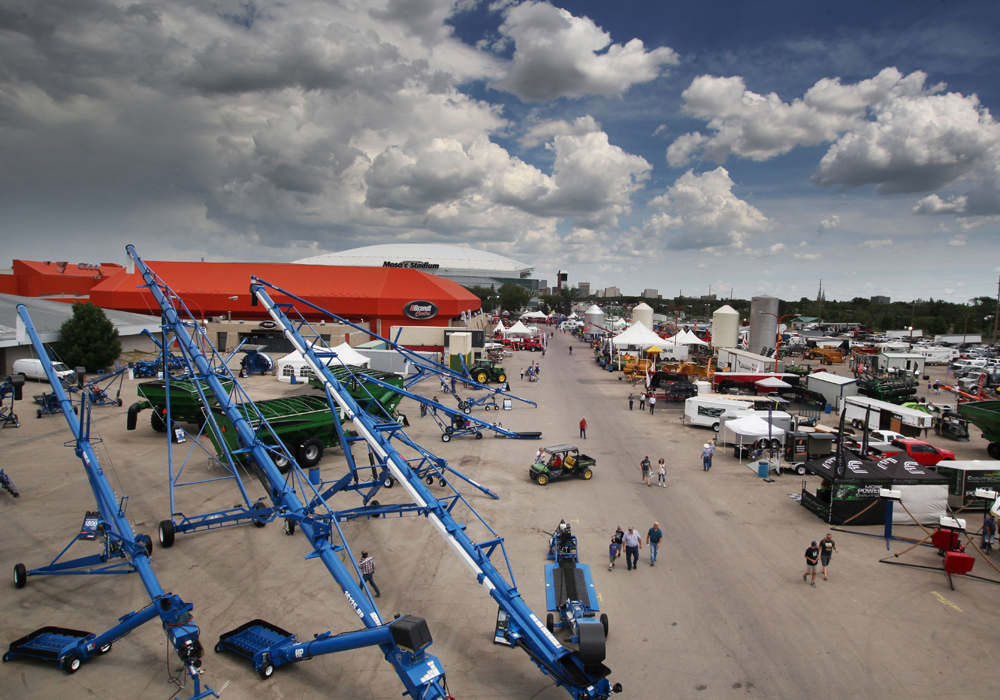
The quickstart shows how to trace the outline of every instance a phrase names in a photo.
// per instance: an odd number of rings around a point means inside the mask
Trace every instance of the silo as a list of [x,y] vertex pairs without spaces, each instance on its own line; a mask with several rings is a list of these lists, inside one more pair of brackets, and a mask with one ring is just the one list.
[[749,352],[760,354],[765,349],[773,349],[776,345],[776,339],[779,304],[779,298],[763,295],[752,298],[751,305],[749,341]]
[[712,346],[716,348],[734,348],[738,346],[739,334],[739,313],[727,304],[713,312],[712,331]]
[[588,308],[584,315],[585,322],[590,325],[598,327],[591,330],[597,332],[603,332],[606,327],[605,313],[595,304]]
[[653,308],[644,303],[641,303],[632,309],[632,322],[640,321],[646,328],[651,329],[653,328]]

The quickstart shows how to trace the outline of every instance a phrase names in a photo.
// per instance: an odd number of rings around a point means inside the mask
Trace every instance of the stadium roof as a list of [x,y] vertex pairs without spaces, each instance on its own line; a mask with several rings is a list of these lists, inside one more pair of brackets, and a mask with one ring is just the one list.
[[384,267],[386,262],[395,263],[417,262],[440,266],[436,268],[428,266],[412,265],[411,267],[438,274],[445,271],[477,271],[502,274],[507,277],[525,277],[533,270],[532,266],[500,255],[472,248],[435,244],[381,244],[316,256],[295,261],[300,264],[372,267]]

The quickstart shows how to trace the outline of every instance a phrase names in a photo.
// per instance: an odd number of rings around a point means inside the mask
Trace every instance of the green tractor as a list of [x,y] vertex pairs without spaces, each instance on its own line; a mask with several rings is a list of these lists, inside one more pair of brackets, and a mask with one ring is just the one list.
[[504,383],[507,378],[504,368],[495,365],[493,361],[485,359],[479,359],[469,369],[469,373],[473,380],[481,384],[486,384],[493,382]]

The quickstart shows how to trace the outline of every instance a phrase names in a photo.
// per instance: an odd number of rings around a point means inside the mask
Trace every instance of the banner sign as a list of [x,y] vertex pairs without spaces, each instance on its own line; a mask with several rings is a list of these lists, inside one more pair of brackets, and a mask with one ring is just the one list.
[[438,312],[436,305],[428,301],[412,301],[404,305],[404,314],[408,317],[415,320],[425,320],[430,319],[436,316]]

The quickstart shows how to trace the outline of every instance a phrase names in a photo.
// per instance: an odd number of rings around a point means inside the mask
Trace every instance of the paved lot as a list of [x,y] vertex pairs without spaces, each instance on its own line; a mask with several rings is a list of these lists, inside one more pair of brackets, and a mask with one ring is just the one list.
[[[444,445],[434,424],[404,403],[415,436],[457,468],[502,495],[496,502],[465,486],[462,492],[506,541],[512,568],[525,601],[544,615],[543,570],[547,531],[565,517],[580,539],[581,560],[592,565],[602,609],[611,617],[607,664],[631,698],[932,698],[982,698],[994,691],[986,670],[995,666],[997,617],[993,584],[958,579],[952,592],[943,573],[879,564],[887,552],[883,539],[839,532],[830,580],[813,589],[801,581],[804,549],[827,528],[788,496],[800,491],[801,477],[785,476],[766,484],[720,449],[711,473],[701,472],[699,452],[711,431],[680,425],[680,410],[658,407],[655,415],[627,410],[628,385],[598,368],[581,343],[568,355],[569,336],[557,334],[546,357],[522,351],[506,363],[513,391],[538,401],[539,409],[519,408],[499,415],[507,428],[543,431],[543,443],[577,442],[598,461],[594,480],[558,482],[542,488],[527,480],[527,466],[539,442],[459,438]],[[365,547],[376,556],[383,616],[409,611],[427,617],[453,694],[458,698],[566,698],[521,652],[491,645],[496,607],[425,521],[410,519],[351,523],[345,530],[355,554]],[[299,535],[288,539],[275,524],[178,537],[174,548],[154,551],[154,566],[164,587],[193,603],[206,648],[222,633],[256,617],[310,638],[313,633],[354,629],[358,622],[324,567],[302,558],[310,551]],[[63,444],[70,436],[61,415],[36,420],[25,402],[21,429],[0,431],[3,464],[24,494],[17,502],[0,492],[0,565],[9,572],[17,561],[36,567],[55,557],[94,505],[80,463]],[[148,624],[70,677],[52,667],[20,660],[0,666],[0,697],[45,700],[88,696],[166,699],[172,693],[166,671],[177,667],[156,624]],[[207,652],[204,679],[229,698],[399,698],[402,686],[377,651],[364,650],[320,658],[281,669],[266,683],[238,658]],[[31,578],[23,591],[9,583],[0,597],[0,643],[5,644],[45,624],[100,632],[148,601],[136,576]],[[125,408],[95,408],[99,455],[113,483],[130,496],[128,510],[139,531],[152,534],[168,512],[165,442],[141,416],[138,431],[125,431]],[[658,565],[649,567],[646,548],[638,571],[606,570],[607,543],[617,524],[646,530],[656,519],[666,533]],[[215,486],[181,493],[177,509],[196,514],[235,503],[231,489]],[[668,461],[668,488],[641,486],[638,463],[644,455]],[[965,458],[987,459],[984,442],[976,430],[970,443],[936,440]],[[259,398],[303,390],[256,376],[245,384]],[[540,383],[519,382],[518,370],[534,359],[542,365]],[[334,450],[322,463],[325,479],[343,472],[343,457]],[[902,560],[937,567],[941,559],[922,548]],[[383,503],[403,499],[399,488],[380,493]],[[195,475],[207,473],[203,455],[187,468]],[[588,440],[577,439],[580,416],[589,421]],[[975,573],[1000,578],[985,562],[977,562]],[[486,536],[466,514],[470,534]],[[915,526],[902,534],[923,536]]]

